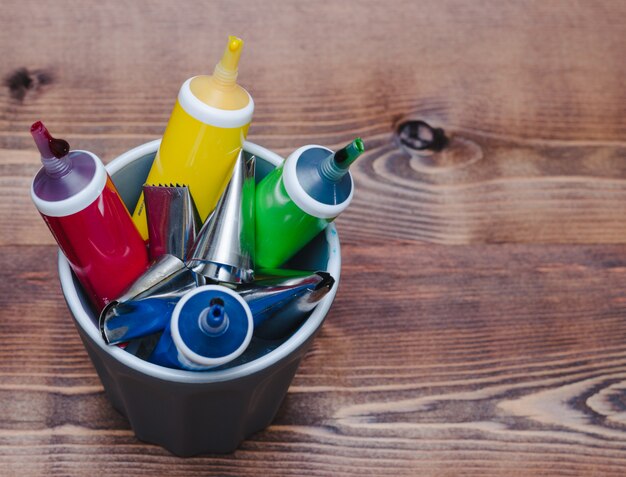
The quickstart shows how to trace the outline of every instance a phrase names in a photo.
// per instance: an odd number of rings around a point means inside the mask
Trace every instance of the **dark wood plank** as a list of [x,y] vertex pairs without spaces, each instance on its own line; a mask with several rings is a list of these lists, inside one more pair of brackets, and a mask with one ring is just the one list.
[[[356,244],[373,238],[453,243],[513,242],[522,243],[624,243],[626,235],[624,141],[626,130],[626,97],[621,83],[626,71],[623,59],[625,5],[619,2],[536,2],[507,5],[488,1],[473,3],[360,2],[347,5],[287,3],[260,8],[245,2],[185,2],[180,8],[152,2],[112,3],[69,2],[40,7],[38,3],[6,1],[0,44],[10,44],[0,66],[2,78],[26,67],[35,81],[42,71],[55,79],[16,100],[5,87],[0,94],[0,212],[15,217],[0,230],[0,243],[8,244],[18,235],[22,243],[51,244],[23,191],[37,168],[37,159],[27,128],[38,117],[77,147],[96,151],[107,162],[125,150],[161,135],[180,84],[189,76],[209,71],[221,50],[228,25],[247,39],[239,77],[257,99],[250,139],[286,154],[304,143],[317,142],[336,148],[358,134],[363,136],[370,151],[354,170],[358,188],[354,205],[342,220],[344,239]],[[400,121],[417,117],[443,127],[453,139],[449,147],[428,162],[412,157],[395,142],[395,128]]]
[[[339,296],[318,339],[299,371],[274,425],[245,442],[233,455],[178,459],[157,447],[138,443],[125,420],[109,406],[62,302],[53,273],[54,247],[11,247],[3,257],[0,268],[5,276],[19,277],[25,284],[1,299],[2,310],[25,302],[29,329],[17,320],[2,321],[0,359],[0,467],[31,475],[49,472],[84,474],[97,467],[112,473],[130,469],[139,476],[165,472],[175,475],[234,475],[268,473],[275,475],[354,475],[358,474],[427,475],[621,475],[626,458],[626,425],[623,390],[626,373],[626,299],[626,246],[567,246],[505,245],[448,247],[393,243],[394,254],[384,245],[344,246],[344,278]],[[26,274],[9,256],[18,254],[31,271]]]

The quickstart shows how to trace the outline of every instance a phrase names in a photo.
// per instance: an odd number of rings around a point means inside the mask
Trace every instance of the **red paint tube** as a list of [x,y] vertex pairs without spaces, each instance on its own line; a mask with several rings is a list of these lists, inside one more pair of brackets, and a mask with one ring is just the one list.
[[65,256],[87,295],[99,311],[110,301],[121,295],[148,267],[148,257],[145,245],[103,164],[98,157],[87,151],[69,150],[69,144],[63,140],[53,138],[41,122],[35,122],[31,128],[31,133],[40,152],[43,166],[34,178],[31,189],[32,199]]

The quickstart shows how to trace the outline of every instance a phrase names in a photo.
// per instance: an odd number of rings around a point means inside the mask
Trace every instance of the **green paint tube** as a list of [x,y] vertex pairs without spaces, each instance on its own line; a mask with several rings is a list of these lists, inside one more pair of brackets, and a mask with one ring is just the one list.
[[345,147],[334,153],[329,149],[322,146],[312,145],[303,146],[291,154],[282,166],[275,169],[257,185],[256,196],[256,265],[261,268],[273,268],[281,266],[308,243],[342,212],[347,208],[353,197],[353,181],[348,169],[350,165],[365,150],[361,139],[357,138]]

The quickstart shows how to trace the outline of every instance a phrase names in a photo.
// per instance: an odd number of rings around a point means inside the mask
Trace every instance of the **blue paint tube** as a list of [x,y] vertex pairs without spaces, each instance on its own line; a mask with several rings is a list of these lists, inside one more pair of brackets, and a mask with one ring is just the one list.
[[129,301],[122,303],[117,303],[106,322],[106,338],[110,344],[118,344],[126,341],[144,337],[153,333],[163,330],[167,323],[167,317],[171,316],[178,299],[177,297],[169,298],[164,298],[155,297]]
[[244,352],[251,340],[253,331],[253,317],[249,306],[236,292],[219,285],[205,285],[192,290],[182,297],[175,307],[169,324],[163,333],[155,349],[149,359],[152,363],[168,367],[197,371],[201,371],[225,364],[235,359]]

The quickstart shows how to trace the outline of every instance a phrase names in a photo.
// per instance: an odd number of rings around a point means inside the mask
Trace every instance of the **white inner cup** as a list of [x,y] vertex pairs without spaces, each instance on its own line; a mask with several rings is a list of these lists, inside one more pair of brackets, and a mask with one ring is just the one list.
[[[105,344],[97,325],[97,318],[85,300],[78,294],[77,285],[68,263],[63,254],[59,250],[58,269],[62,290],[68,305],[77,323],[97,346],[120,362],[137,371],[164,380],[185,383],[202,383],[221,382],[246,376],[268,367],[277,362],[301,346],[321,325],[334,299],[339,283],[341,263],[340,245],[335,225],[331,223],[324,232],[329,257],[326,269],[336,280],[333,288],[301,326],[285,341],[275,349],[252,361],[226,369],[195,372],[167,368],[147,362],[117,347]],[[133,161],[157,151],[161,140],[156,140],[144,144],[122,154],[106,166],[108,172],[112,176]],[[276,166],[280,165],[285,160],[280,156],[267,149],[250,142],[244,142],[244,150]]]

